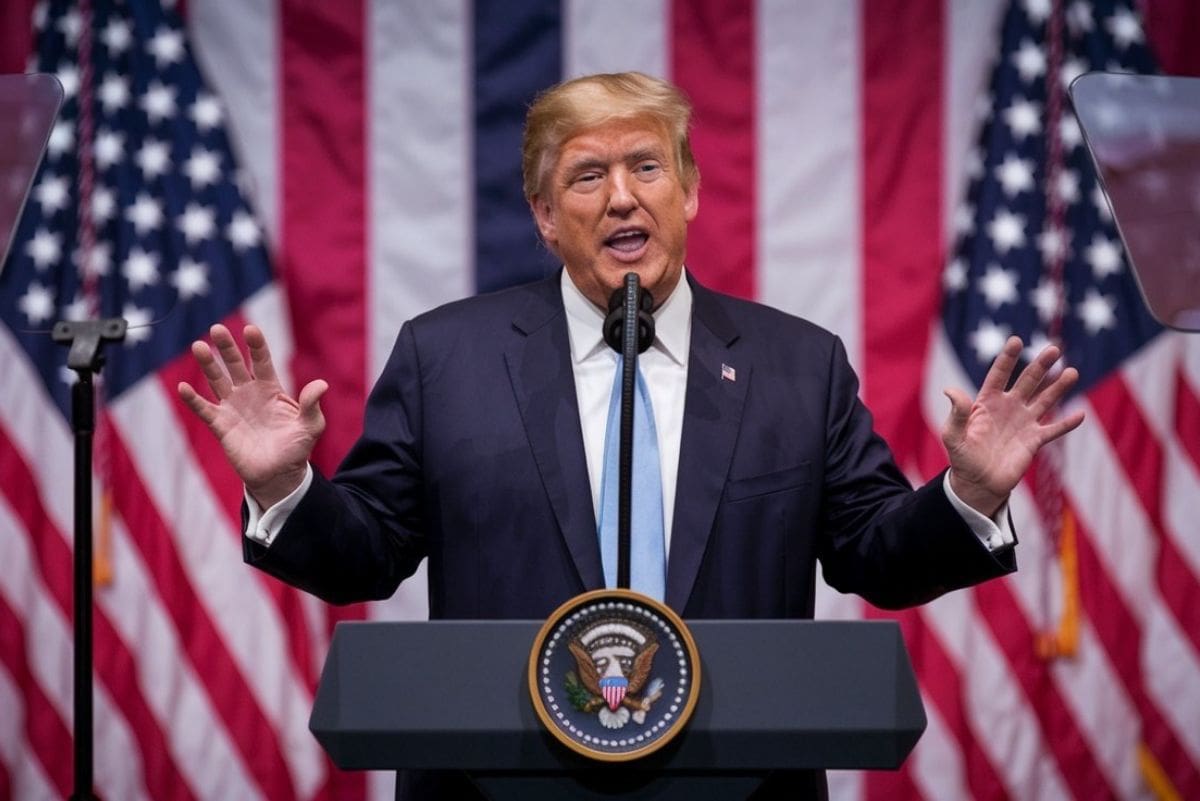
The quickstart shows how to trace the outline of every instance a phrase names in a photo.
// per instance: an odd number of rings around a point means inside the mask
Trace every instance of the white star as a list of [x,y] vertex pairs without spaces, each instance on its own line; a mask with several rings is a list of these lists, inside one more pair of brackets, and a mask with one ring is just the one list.
[[68,182],[66,178],[46,174],[33,191],[34,197],[41,207],[43,216],[48,216],[67,207],[69,201]]
[[214,183],[220,175],[220,169],[219,154],[197,146],[186,162],[183,170],[188,177],[194,190],[199,190]]
[[127,322],[128,326],[125,341],[126,347],[131,347],[151,338],[153,331],[150,325],[152,318],[149,309],[141,308],[127,302],[124,307],[121,315]]
[[124,77],[110,72],[105,77],[98,91],[98,97],[106,112],[111,114],[118,109],[124,108],[129,104],[130,94],[128,81]]
[[1096,208],[1102,220],[1106,222],[1111,222],[1112,216],[1111,210],[1107,196],[1098,182],[1092,193],[1092,203]]
[[138,247],[133,247],[130,252],[122,267],[122,273],[129,285],[131,291],[136,292],[149,285],[157,285],[159,277],[157,256]]
[[1035,25],[1042,24],[1049,18],[1052,9],[1051,4],[1051,0],[1025,0],[1022,4],[1026,14],[1031,23]]
[[33,261],[38,271],[43,271],[58,262],[62,255],[62,247],[59,235],[44,228],[39,228],[35,234],[26,245],[26,253]]
[[1119,9],[1106,22],[1106,26],[1112,35],[1115,42],[1121,50],[1126,50],[1131,44],[1143,42],[1143,33],[1136,16],[1127,9]]
[[189,245],[193,245],[197,242],[211,237],[215,230],[215,216],[212,209],[193,203],[189,203],[184,212],[177,220],[177,226],[184,235]]
[[66,43],[72,47],[77,45],[82,28],[82,20],[81,16],[77,10],[71,9],[59,19],[57,27],[64,37]]
[[105,129],[101,129],[97,134],[94,144],[94,156],[96,165],[99,170],[104,170],[121,161],[124,156],[124,138],[123,134]]
[[1013,53],[1012,60],[1024,83],[1030,83],[1045,74],[1047,61],[1043,49],[1029,39],[1025,39],[1018,50]]
[[129,24],[122,20],[113,19],[106,26],[101,36],[102,40],[112,56],[125,51],[130,45],[132,41],[132,34]]
[[80,78],[78,69],[75,65],[67,63],[60,67],[55,74],[62,86],[64,94],[64,99],[70,99],[77,93],[80,82]]
[[116,212],[116,201],[112,190],[103,186],[94,188],[91,198],[91,211],[94,223],[102,224],[113,218]]
[[202,132],[206,132],[220,124],[223,115],[220,104],[213,95],[205,93],[197,94],[196,99],[190,108],[190,114],[195,124]]
[[1077,0],[1067,10],[1067,23],[1072,33],[1077,36],[1091,31],[1094,27],[1091,4]]
[[994,264],[989,266],[984,276],[980,279],[979,288],[984,297],[987,304],[993,310],[1006,303],[1013,303],[1018,299],[1017,288],[1018,277],[1014,271],[1005,270]]
[[1098,233],[1086,250],[1084,255],[1085,259],[1090,265],[1097,280],[1101,280],[1120,271],[1122,264],[1122,250],[1118,243],[1105,237]]
[[257,246],[261,240],[261,232],[257,223],[252,216],[242,211],[236,211],[227,230],[227,235],[236,250],[240,251]]
[[175,91],[174,87],[166,86],[155,80],[148,88],[141,101],[141,106],[152,123],[157,123],[174,114],[176,110]]
[[1051,263],[1066,256],[1067,250],[1067,242],[1063,229],[1049,225],[1038,235],[1038,248],[1044,263]]
[[157,228],[161,225],[163,215],[161,204],[149,195],[145,193],[139,193],[137,199],[126,211],[125,216],[134,226],[139,236],[144,235],[151,230]]
[[1044,323],[1048,323],[1058,315],[1061,294],[1059,286],[1044,276],[1036,288],[1029,294],[1032,304],[1038,312],[1039,319]]
[[208,274],[208,269],[206,265],[192,260],[188,258],[184,258],[177,269],[170,277],[171,282],[175,287],[181,299],[185,301],[197,296],[205,294],[209,291]]
[[92,316],[87,298],[81,295],[76,295],[70,304],[63,307],[61,314],[63,319],[75,321],[87,319]]
[[51,319],[55,310],[55,299],[53,291],[34,280],[29,285],[27,291],[17,302],[18,309],[25,315],[30,325],[37,326]]
[[1056,189],[1059,198],[1065,203],[1069,205],[1076,203],[1080,199],[1079,177],[1078,173],[1073,170],[1064,168],[1057,176]]
[[[1029,340],[1023,351],[1024,358],[1027,362],[1031,362],[1035,360],[1038,354],[1047,347],[1053,344],[1057,345],[1061,348],[1061,344],[1057,342],[1052,342],[1044,332],[1040,331],[1034,331],[1029,335]],[[1064,368],[1064,364],[1061,360],[1053,366],[1048,373],[1051,378],[1055,378],[1061,373]]]
[[1095,334],[1104,329],[1112,328],[1115,324],[1116,316],[1116,304],[1114,300],[1101,294],[1093,287],[1088,289],[1085,299],[1077,307],[1077,312],[1089,334]]
[[32,19],[34,29],[39,32],[45,29],[48,19],[48,4],[47,0],[39,0],[33,8]]
[[993,242],[995,249],[1002,254],[1006,254],[1010,249],[1022,247],[1026,244],[1025,227],[1025,217],[1000,209],[987,227],[987,231]]
[[75,139],[74,126],[70,123],[60,120],[54,124],[48,141],[47,150],[52,158],[56,158],[69,151],[74,147]]
[[1018,98],[1008,108],[1003,111],[1003,116],[1014,138],[1023,139],[1040,133],[1042,129],[1040,104]]
[[181,32],[164,27],[160,27],[148,43],[148,49],[154,57],[159,68],[163,68],[168,64],[181,62],[184,54],[184,44]]
[[1011,329],[984,318],[977,329],[968,336],[969,342],[974,350],[978,360],[982,363],[990,363],[1000,352],[1011,333]]
[[109,274],[112,260],[111,256],[112,246],[110,242],[95,242],[88,257],[83,260],[85,270],[96,276],[104,276]]
[[1064,113],[1059,122],[1059,130],[1060,140],[1064,148],[1069,152],[1082,144],[1082,133],[1073,111],[1069,113]]
[[994,170],[996,178],[1000,183],[1006,195],[1011,198],[1023,192],[1032,189],[1034,184],[1033,175],[1034,166],[1030,161],[1018,158],[1014,153],[1009,153],[1002,164],[998,165]]
[[170,166],[170,148],[167,143],[151,139],[147,139],[137,154],[136,159],[144,175],[146,180],[150,181],[166,173]]
[[950,262],[945,271],[943,277],[943,287],[947,292],[956,293],[964,289],[967,285],[967,271],[964,261],[960,258],[956,258]]

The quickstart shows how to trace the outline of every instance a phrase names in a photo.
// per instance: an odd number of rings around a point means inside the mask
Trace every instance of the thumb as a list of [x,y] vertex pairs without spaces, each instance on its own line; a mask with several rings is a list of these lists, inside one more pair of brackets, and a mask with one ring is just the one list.
[[328,383],[321,378],[305,384],[300,393],[298,398],[300,418],[306,423],[315,427],[318,432],[324,428],[324,418],[319,403],[320,399],[329,388]]
[[949,399],[951,406],[946,422],[943,428],[943,439],[959,438],[965,429],[973,402],[965,393],[958,389],[952,388],[943,389],[945,396]]

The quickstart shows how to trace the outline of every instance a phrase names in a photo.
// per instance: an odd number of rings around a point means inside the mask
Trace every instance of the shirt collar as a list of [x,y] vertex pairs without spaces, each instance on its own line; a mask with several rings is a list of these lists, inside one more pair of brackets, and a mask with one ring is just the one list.
[[[573,362],[578,365],[608,348],[602,337],[602,326],[605,315],[579,290],[567,270],[562,270],[561,288]],[[669,297],[654,313],[655,323],[655,338],[651,347],[657,349],[679,365],[685,365],[690,337],[692,293],[684,273]]]

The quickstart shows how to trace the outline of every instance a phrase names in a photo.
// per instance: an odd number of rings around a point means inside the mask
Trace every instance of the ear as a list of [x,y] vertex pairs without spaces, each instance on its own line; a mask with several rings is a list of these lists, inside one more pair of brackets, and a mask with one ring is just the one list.
[[699,180],[694,180],[690,188],[685,191],[685,201],[684,205],[685,215],[685,220],[689,223],[693,221],[698,213],[699,205]]
[[532,213],[542,240],[552,249],[556,247],[557,241],[557,236],[554,211],[551,202],[541,195],[534,195],[529,202]]

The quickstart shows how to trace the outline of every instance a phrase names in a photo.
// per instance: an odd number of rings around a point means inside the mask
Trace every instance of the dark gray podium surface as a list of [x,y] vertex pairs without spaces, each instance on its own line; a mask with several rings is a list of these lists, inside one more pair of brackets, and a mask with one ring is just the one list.
[[[744,621],[689,621],[703,666],[700,698],[687,730],[663,750],[626,766],[625,770],[690,773],[705,772],[755,773],[782,769],[897,768],[919,738],[926,721],[898,625],[888,622]],[[482,773],[509,771],[556,773],[596,767],[556,742],[539,724],[531,704],[527,684],[528,658],[540,621],[443,621],[412,623],[339,623],[322,675],[309,727],[338,766],[347,769],[457,769]]]

